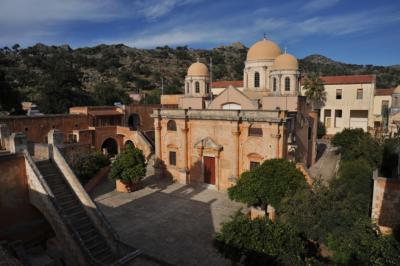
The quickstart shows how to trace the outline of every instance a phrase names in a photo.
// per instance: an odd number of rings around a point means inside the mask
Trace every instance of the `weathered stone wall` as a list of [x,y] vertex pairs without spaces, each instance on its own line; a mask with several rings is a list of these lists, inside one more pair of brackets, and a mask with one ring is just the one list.
[[154,130],[154,120],[151,116],[153,112],[154,109],[158,109],[162,106],[158,104],[140,105],[142,104],[132,104],[128,106],[127,106],[125,111],[126,113],[126,125],[128,125],[128,121],[129,117],[132,113],[135,113],[139,115],[140,119],[140,130],[145,131],[149,131]]
[[38,142],[46,142],[47,135],[50,130],[55,128],[60,130],[67,136],[72,133],[74,129],[84,128],[88,128],[89,124],[89,117],[85,115],[72,114],[67,114],[63,115],[55,115],[33,116],[18,116],[0,117],[0,124],[5,124],[9,126],[10,132],[20,132],[24,133],[29,141]]
[[27,179],[25,169],[25,161],[23,156],[19,154],[0,155],[0,236],[0,240],[28,240],[38,236],[42,235],[51,230],[43,216],[30,204],[29,197]]
[[400,225],[400,180],[388,178],[378,177],[377,170],[374,173],[374,183],[372,205],[372,209],[371,216],[374,221],[379,225],[384,232],[389,232],[396,227]]

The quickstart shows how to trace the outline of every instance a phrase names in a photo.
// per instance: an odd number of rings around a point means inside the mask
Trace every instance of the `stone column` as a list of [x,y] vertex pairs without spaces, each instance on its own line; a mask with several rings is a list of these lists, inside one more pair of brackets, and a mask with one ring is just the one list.
[[9,139],[10,152],[13,153],[18,153],[22,152],[27,149],[27,140],[25,134],[21,133],[22,132],[18,132],[16,133],[12,133]]
[[188,165],[187,160],[188,162],[187,157],[188,152],[187,149],[187,136],[188,128],[181,128],[181,134],[182,146],[182,150],[181,155],[182,153],[181,159],[180,166],[183,170],[187,171],[188,167],[186,166]]
[[159,119],[157,118],[155,118],[155,158],[156,156],[155,160],[161,159],[161,126],[159,124]]
[[239,153],[239,137],[240,133],[236,127],[232,133],[233,137],[232,142],[233,147],[232,162],[232,176],[237,179],[239,176]]
[[5,124],[0,124],[0,149],[8,149],[8,142],[10,135],[10,131],[7,125]]
[[51,144],[56,145],[63,144],[64,140],[64,133],[57,129],[53,129],[49,131],[48,136],[48,143]]

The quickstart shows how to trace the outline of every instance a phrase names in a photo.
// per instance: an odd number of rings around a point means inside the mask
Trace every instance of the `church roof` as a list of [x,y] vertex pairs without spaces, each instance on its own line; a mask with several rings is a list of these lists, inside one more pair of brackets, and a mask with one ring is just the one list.
[[243,87],[243,80],[237,80],[235,81],[220,81],[212,82],[212,88],[226,88],[230,86],[237,87]]

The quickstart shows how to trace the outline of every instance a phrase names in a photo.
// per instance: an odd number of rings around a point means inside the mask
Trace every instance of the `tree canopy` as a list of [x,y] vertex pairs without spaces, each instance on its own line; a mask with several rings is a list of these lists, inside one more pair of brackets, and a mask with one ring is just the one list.
[[252,205],[263,206],[270,204],[277,208],[283,197],[292,193],[300,187],[306,186],[306,182],[303,174],[296,168],[295,164],[284,159],[272,159],[264,162],[256,168],[250,171],[244,172],[239,179],[236,185],[228,189],[228,194],[231,199],[246,203]]
[[116,160],[113,163],[109,175],[110,178],[116,180],[118,179],[125,183],[133,182],[137,182],[141,180],[145,177],[146,173],[146,165],[145,158],[142,151],[139,149],[134,147],[128,144],[117,156]]

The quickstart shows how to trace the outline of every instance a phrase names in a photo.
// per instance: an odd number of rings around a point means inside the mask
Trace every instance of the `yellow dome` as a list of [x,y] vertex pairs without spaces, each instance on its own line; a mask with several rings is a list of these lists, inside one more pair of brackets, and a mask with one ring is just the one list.
[[293,55],[287,54],[282,54],[276,58],[272,67],[273,69],[284,70],[288,69],[289,70],[297,70],[298,68],[298,61]]
[[205,64],[198,62],[194,63],[188,68],[187,76],[209,76],[209,72],[207,67]]
[[277,44],[269,40],[265,39],[259,41],[252,46],[251,47],[248,51],[247,55],[247,59],[248,61],[255,60],[272,60],[274,59],[281,54],[281,50]]

